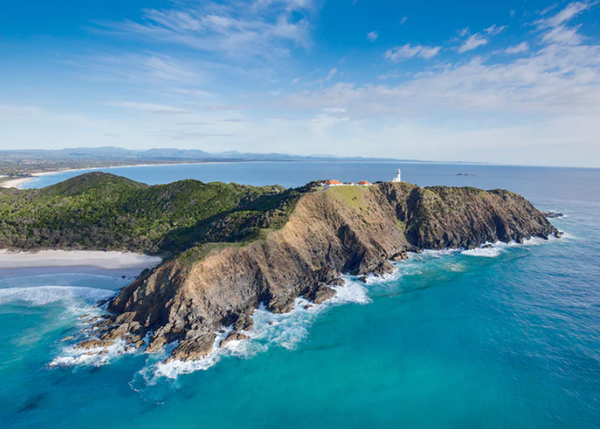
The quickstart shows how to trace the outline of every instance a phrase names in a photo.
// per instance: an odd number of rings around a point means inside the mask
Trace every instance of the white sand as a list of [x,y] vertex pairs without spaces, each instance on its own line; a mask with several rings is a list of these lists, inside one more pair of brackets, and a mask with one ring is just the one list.
[[16,179],[5,181],[1,183],[0,182],[0,187],[5,188],[20,188],[23,184],[24,183],[34,178],[32,177],[27,177],[25,178]]
[[141,254],[117,252],[87,251],[77,251],[45,250],[37,252],[11,252],[4,250],[0,250],[0,269],[38,268],[39,267],[63,267],[90,266],[109,270],[132,269],[137,269],[141,270],[152,267],[158,264],[163,260],[159,257],[155,257]]
[[23,184],[37,177],[47,175],[52,175],[66,172],[81,171],[98,171],[108,169],[121,168],[144,167],[158,166],[181,165],[213,164],[215,162],[196,162],[192,163],[181,163],[159,164],[144,164],[122,165],[99,167],[72,169],[56,170],[57,171],[44,172],[32,174],[32,176],[23,178],[10,180],[0,183],[0,188],[14,188],[21,189]]

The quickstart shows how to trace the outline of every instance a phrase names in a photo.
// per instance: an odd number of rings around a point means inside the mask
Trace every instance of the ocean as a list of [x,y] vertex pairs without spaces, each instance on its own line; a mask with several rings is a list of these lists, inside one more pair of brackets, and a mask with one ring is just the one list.
[[[399,270],[389,278],[363,284],[350,277],[333,301],[305,310],[301,304],[289,314],[275,315],[259,309],[255,314],[254,338],[196,365],[160,365],[160,357],[138,353],[105,355],[102,361],[74,357],[65,338],[83,328],[79,316],[100,311],[94,305],[95,301],[112,295],[131,280],[111,271],[27,270],[0,270],[0,428],[9,428],[307,428],[600,428],[600,179],[600,170],[413,163],[299,163],[295,162],[136,167],[103,170],[155,185],[188,178],[262,185],[277,183],[290,188],[315,179],[362,180],[390,180],[401,166],[404,180],[418,184],[504,188],[521,193],[542,210],[560,210],[566,216],[551,221],[567,235],[562,239],[532,240],[522,245],[502,245],[474,251],[424,252],[396,265]],[[82,172],[65,172],[40,177],[25,184],[30,187],[45,187]]]

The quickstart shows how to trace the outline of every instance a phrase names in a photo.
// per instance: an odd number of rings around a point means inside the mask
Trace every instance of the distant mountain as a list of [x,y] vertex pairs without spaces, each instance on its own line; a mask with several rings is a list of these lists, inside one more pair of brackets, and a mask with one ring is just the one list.
[[0,174],[9,177],[16,177],[25,176],[35,173],[71,169],[99,168],[111,166],[118,166],[144,164],[179,163],[210,162],[229,162],[308,161],[353,161],[357,162],[366,161],[396,161],[392,159],[379,158],[343,157],[332,155],[316,155],[304,156],[288,154],[270,153],[244,153],[236,151],[231,151],[216,153],[210,153],[200,150],[195,150],[171,148],[156,148],[145,150],[132,150],[116,147],[100,147],[96,148],[68,148],[53,150],[36,149],[28,150],[0,150]]

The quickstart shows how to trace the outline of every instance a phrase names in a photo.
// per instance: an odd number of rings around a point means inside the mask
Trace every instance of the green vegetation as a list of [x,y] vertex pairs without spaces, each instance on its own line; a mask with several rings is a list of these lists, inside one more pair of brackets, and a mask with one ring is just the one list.
[[40,190],[0,189],[0,248],[39,249],[43,248],[140,251],[156,254],[169,254],[193,248],[203,252],[204,243],[230,243],[247,241],[260,237],[264,229],[279,229],[285,224],[303,190],[287,190],[278,186],[255,187],[217,182],[213,183],[186,180],[165,185],[150,186],[106,173],[89,173]]
[[327,191],[335,197],[338,201],[342,202],[350,207],[354,208],[358,208],[362,207],[363,203],[363,196],[365,192],[367,192],[368,188],[366,188],[355,186],[337,186],[331,188]]

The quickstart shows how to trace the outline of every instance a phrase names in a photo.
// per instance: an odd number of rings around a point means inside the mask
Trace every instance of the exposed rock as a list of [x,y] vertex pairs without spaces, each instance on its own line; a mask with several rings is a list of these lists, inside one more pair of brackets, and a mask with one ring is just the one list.
[[311,289],[311,291],[303,296],[316,304],[320,304],[336,295],[336,291],[335,290],[323,284],[319,284],[316,288]]
[[166,338],[163,335],[156,337],[151,341],[146,350],[146,351],[150,353],[155,352],[161,349],[167,342]]
[[250,316],[246,314],[241,314],[238,318],[234,325],[234,330],[239,331],[249,331],[253,326],[254,322],[251,316]]
[[365,275],[358,277],[358,280],[366,284],[367,282],[368,284],[368,277]]
[[328,286],[345,286],[345,280],[341,278],[336,278],[328,283]]
[[485,244],[480,247],[484,249],[489,249],[494,247],[493,245],[488,243],[489,244]]
[[550,210],[552,211],[548,211],[544,212],[544,215],[548,218],[559,218],[564,217],[564,214],[560,212],[555,210]]
[[248,335],[242,333],[236,332],[231,332],[226,338],[221,341],[220,346],[222,348],[226,346],[229,342],[234,341],[239,341],[246,340],[250,338]]
[[390,260],[394,262],[399,262],[397,261],[405,260],[409,259],[408,253],[406,251],[403,251],[396,253]]
[[105,319],[103,319],[97,322],[94,322],[92,328],[96,329],[105,328],[109,326],[114,325],[115,322],[109,318]]
[[172,358],[176,360],[180,360],[185,362],[198,360],[206,356],[213,350],[216,337],[215,333],[204,333],[196,331],[192,331],[187,334],[185,338],[172,353]]
[[87,340],[80,343],[75,346],[76,349],[92,349],[104,347],[107,347],[114,344],[114,341],[105,341],[97,339],[90,339],[92,340]]
[[352,187],[305,194],[300,197],[289,219],[281,229],[268,231],[257,240],[250,240],[242,244],[218,246],[200,253],[195,258],[175,256],[154,269],[141,275],[118,295],[107,307],[114,316],[93,326],[108,340],[130,334],[142,337],[149,332],[154,333],[147,351],[156,351],[167,343],[177,340],[179,344],[172,354],[174,359],[191,360],[200,358],[211,352],[216,337],[214,333],[222,326],[235,325],[236,331],[250,329],[249,314],[263,302],[271,312],[284,313],[293,309],[296,298],[303,295],[315,302],[320,302],[333,296],[334,290],[324,285],[333,285],[340,273],[350,272],[366,283],[368,274],[385,275],[394,269],[388,261],[405,259],[406,250],[460,248],[475,248],[487,242],[520,242],[533,236],[546,238],[557,231],[542,214],[521,196],[504,190],[484,191],[472,188],[422,188],[406,183],[384,183],[368,187]]
[[295,298],[287,297],[280,297],[282,298],[275,299],[271,302],[268,308],[270,311],[276,314],[288,313],[292,310],[295,304]]
[[373,271],[373,274],[379,277],[382,277],[386,275],[391,274],[395,271],[395,269],[391,263],[387,261],[384,261],[378,265]]

